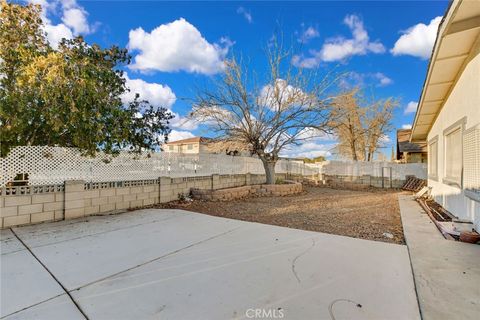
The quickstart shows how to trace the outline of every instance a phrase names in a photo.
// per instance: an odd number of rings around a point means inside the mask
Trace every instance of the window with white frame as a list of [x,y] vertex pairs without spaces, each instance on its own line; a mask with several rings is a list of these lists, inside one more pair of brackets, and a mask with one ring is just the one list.
[[428,172],[429,178],[433,179],[437,179],[438,177],[437,167],[438,163],[438,137],[434,139],[429,143],[428,152]]
[[188,150],[192,150],[193,148],[193,144],[189,144],[187,148]]
[[460,187],[462,186],[462,179],[463,157],[462,127],[459,126],[449,131],[445,134],[445,182],[454,184]]
[[174,146],[170,145],[169,147],[169,151],[173,151],[174,150]]
[[472,199],[480,202],[480,123],[464,131],[463,138],[463,187],[464,187],[466,196]]

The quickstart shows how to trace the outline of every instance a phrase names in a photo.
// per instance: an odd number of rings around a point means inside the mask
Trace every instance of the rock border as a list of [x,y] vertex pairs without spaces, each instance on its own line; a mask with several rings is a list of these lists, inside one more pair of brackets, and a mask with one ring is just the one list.
[[268,185],[270,184],[252,185],[214,190],[208,189],[200,189],[192,188],[191,193],[192,197],[197,200],[218,201],[226,201],[245,198],[251,196],[286,196],[301,193],[303,190],[303,185],[299,182],[285,180],[286,184],[280,184]]

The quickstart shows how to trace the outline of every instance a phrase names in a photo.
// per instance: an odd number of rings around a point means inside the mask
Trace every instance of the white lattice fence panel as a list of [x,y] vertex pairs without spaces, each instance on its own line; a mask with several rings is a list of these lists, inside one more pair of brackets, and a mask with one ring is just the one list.
[[375,162],[353,161],[329,161],[322,165],[322,173],[330,175],[356,176],[369,175],[377,177],[382,177],[382,170],[384,170],[384,175],[389,178],[389,169],[382,169],[385,168],[391,168],[392,172],[392,178],[395,179],[404,180],[409,175],[414,175],[419,178],[426,179],[426,164],[422,163],[417,163],[401,164],[386,162]]
[[[67,180],[83,180],[87,182],[120,181],[155,179],[162,176],[179,177],[198,176],[216,174],[241,174],[249,172],[253,174],[265,174],[262,163],[258,158],[246,157],[237,157],[213,154],[191,155],[167,153],[152,153],[134,154],[123,152],[116,156],[107,155],[99,153],[94,157],[83,156],[79,150],[72,148],[29,146],[15,147],[6,158],[0,158],[1,171],[0,186],[4,186],[13,180],[17,174],[28,174],[28,184],[33,185],[60,184]],[[279,160],[275,169],[280,173],[313,174],[318,172],[317,168],[312,169],[301,163],[284,160]]]
[[167,172],[167,163],[169,162],[164,159],[156,159],[148,158],[147,154],[139,155],[133,155],[126,153],[122,153],[115,157],[102,154],[97,154],[95,158],[83,156],[79,150],[73,148],[45,147],[30,146],[32,147],[17,147],[12,150],[7,157],[1,159],[2,171],[1,182],[3,186],[8,182],[13,180],[17,174],[28,174],[29,184],[51,184],[62,183],[66,180],[78,179],[82,179],[86,181],[106,181],[147,179],[158,178],[163,171]]
[[480,190],[480,127],[478,126],[465,131],[463,138],[463,179],[464,188],[472,190]]

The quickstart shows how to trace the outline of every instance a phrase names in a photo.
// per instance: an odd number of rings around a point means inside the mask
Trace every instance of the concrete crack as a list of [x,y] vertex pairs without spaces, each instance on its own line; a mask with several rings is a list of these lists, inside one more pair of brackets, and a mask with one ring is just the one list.
[[139,264],[124,270],[118,272],[97,280],[91,282],[71,290],[70,292],[79,290],[93,284],[101,282],[113,277],[140,267],[151,263],[170,256],[178,253],[182,251],[203,243],[230,233],[242,227],[237,227],[227,231],[202,240],[191,244],[187,246],[168,253],[164,255],[155,258]]
[[304,255],[309,251],[315,246],[315,240],[316,239],[312,238],[312,245],[309,247],[304,251],[295,257],[292,261],[292,263],[291,268],[294,275],[298,282],[299,283],[301,283],[301,280],[297,273],[295,269],[296,263],[299,258]]
[[[95,236],[114,232],[123,230],[130,229],[149,224],[157,223],[158,222],[163,222],[174,218],[178,218],[176,216],[173,216],[162,219],[158,219],[144,222],[133,225],[131,225],[124,227],[120,227],[115,229],[104,231],[88,234],[62,240],[52,242],[43,244],[36,246],[31,246],[32,249],[35,249],[49,246],[71,241]],[[2,255],[6,255],[21,251],[26,249],[21,249],[4,254]]]
[[17,239],[30,253],[50,275],[64,291],[73,303],[81,314],[85,317],[85,319],[89,320],[89,319],[78,303],[77,303],[69,292],[66,288],[56,277],[47,267],[33,252],[15,232],[11,227],[10,230],[12,233]]
[[5,319],[13,315],[29,309],[33,307],[37,306],[44,303],[59,297],[65,294],[66,293],[62,293],[41,301],[28,306],[13,312],[2,317],[0,319]]

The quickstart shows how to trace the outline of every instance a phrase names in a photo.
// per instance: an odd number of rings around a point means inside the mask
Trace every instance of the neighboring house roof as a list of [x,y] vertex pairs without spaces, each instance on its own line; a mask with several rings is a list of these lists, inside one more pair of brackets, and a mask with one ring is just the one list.
[[204,137],[193,137],[189,138],[180,140],[172,141],[165,143],[166,146],[181,145],[199,143],[207,146],[208,150],[211,152],[238,152],[249,151],[249,148],[242,143],[239,143],[233,140],[223,139],[216,139]]
[[412,129],[400,129],[398,130],[397,131],[397,150],[400,152],[407,152],[411,153],[420,152],[427,152],[427,146],[426,142],[410,142],[411,130]]
[[165,144],[170,145],[187,144],[192,143],[204,143],[208,142],[212,140],[211,138],[201,137],[191,137],[193,138],[181,139],[183,140],[170,141]]
[[452,0],[439,26],[436,40],[431,57],[426,78],[423,87],[412,130],[411,141],[422,141],[426,140],[428,134],[436,118],[466,65],[473,46],[480,33],[480,8],[479,1]]

